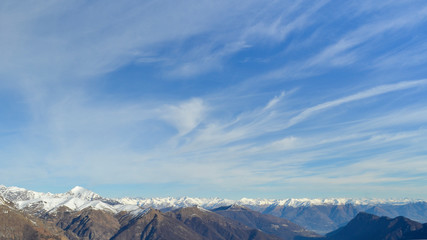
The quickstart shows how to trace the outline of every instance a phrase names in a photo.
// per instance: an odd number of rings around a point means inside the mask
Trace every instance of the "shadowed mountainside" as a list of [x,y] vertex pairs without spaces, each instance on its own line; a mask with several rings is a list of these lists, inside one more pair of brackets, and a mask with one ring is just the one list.
[[223,216],[234,220],[244,224],[252,228],[260,229],[264,232],[277,236],[283,239],[296,239],[299,237],[320,237],[319,235],[311,231],[306,230],[300,226],[285,219],[266,214],[263,214],[241,206],[235,205],[230,206],[222,207],[214,209],[212,211]]
[[360,213],[345,226],[326,235],[328,240],[358,240],[362,239],[369,240],[391,240],[416,239],[427,238],[427,235],[422,235],[426,230],[424,225],[404,217],[389,218],[387,217],[381,217],[367,213]]
[[256,239],[260,240],[265,239],[280,239],[276,237],[263,232],[255,228],[249,227],[237,221],[228,218],[207,210],[197,207],[189,207],[180,209],[166,213],[166,214],[175,218],[184,223],[188,227],[202,236],[206,239],[216,239],[220,240],[233,239]]

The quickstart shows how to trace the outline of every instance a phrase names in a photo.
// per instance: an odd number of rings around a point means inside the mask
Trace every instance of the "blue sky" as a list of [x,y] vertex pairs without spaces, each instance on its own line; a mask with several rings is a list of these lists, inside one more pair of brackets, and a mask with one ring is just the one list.
[[40,191],[63,192],[76,185],[84,186],[106,196],[179,196],[241,198],[336,197],[427,198],[427,5],[425,1],[217,1],[191,0],[175,1],[159,0],[131,1],[2,1],[0,11],[0,182],[8,186],[15,185]]

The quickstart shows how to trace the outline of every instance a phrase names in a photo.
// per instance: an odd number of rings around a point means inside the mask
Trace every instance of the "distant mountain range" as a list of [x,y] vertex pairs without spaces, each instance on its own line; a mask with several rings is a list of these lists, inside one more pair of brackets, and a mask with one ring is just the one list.
[[204,239],[326,239],[330,240],[363,239],[427,239],[427,226],[418,222],[427,222],[427,202],[406,200],[401,201],[342,199],[294,199],[276,200],[242,199],[237,201],[215,198],[210,199],[198,198],[126,198],[116,199],[106,198],[81,187],[76,187],[66,193],[56,194],[35,192],[21,188],[0,186],[0,239]]
[[[13,204],[0,197],[0,239],[69,239],[73,240],[88,239],[106,240],[104,239],[125,240],[141,239],[146,240],[158,239],[189,240],[221,240],[236,239],[271,240],[308,238],[321,236],[291,223],[287,220],[272,216],[267,216],[249,209],[237,206],[215,209],[211,211],[196,206],[176,209],[166,212],[162,212],[152,208],[142,210],[137,214],[124,211],[114,212],[106,209],[102,210],[89,206],[80,210],[73,210],[65,206],[58,207],[51,211],[43,213],[38,211],[32,214],[25,213],[29,208],[25,211],[14,208]],[[230,214],[234,217],[225,217]]]

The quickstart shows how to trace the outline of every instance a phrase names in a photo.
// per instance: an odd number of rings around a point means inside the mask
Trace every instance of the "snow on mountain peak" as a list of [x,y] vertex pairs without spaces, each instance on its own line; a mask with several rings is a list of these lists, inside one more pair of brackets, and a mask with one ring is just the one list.
[[90,200],[88,201],[94,200],[98,200],[103,198],[99,195],[87,189],[80,186],[75,186],[75,187],[66,193],[67,194],[72,196],[78,198],[85,200]]
[[74,210],[81,210],[88,207],[100,210],[106,210],[117,213],[123,211],[133,214],[138,214],[144,209],[152,208],[159,209],[172,209],[184,207],[198,206],[208,210],[224,206],[229,206],[235,204],[251,208],[278,207],[302,207],[316,205],[342,205],[346,204],[361,205],[389,204],[396,205],[406,204],[415,201],[410,199],[398,200],[361,199],[339,198],[311,199],[306,198],[294,199],[296,198],[280,199],[257,199],[243,198],[239,200],[234,200],[215,198],[196,198],[186,197],[176,198],[172,197],[160,198],[124,198],[114,199],[104,198],[97,194],[81,186],[77,186],[65,193],[56,194],[37,192],[16,187],[7,187],[0,184],[0,198],[13,203],[20,209],[41,213],[45,212],[56,211],[59,207],[64,206]]
[[120,204],[109,199],[103,198],[99,195],[82,187],[78,186],[65,193],[54,194],[50,193],[41,193],[21,188],[0,186],[0,197],[2,197],[6,200],[13,202],[17,208],[32,212],[40,213],[54,211],[60,207],[63,206],[67,207],[73,210],[81,210],[88,207],[99,210],[107,210],[116,213],[122,211],[137,213],[142,210],[139,206],[133,205]]

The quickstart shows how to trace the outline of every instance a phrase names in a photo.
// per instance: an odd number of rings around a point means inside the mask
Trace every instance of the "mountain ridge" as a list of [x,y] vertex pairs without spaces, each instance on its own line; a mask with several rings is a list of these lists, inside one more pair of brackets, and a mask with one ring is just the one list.
[[[196,205],[209,207],[208,208],[235,204],[240,205],[256,205],[260,206],[269,205],[292,207],[327,205],[344,205],[348,204],[359,205],[377,205],[381,204],[400,205],[404,205],[410,203],[426,202],[427,200],[419,199],[411,199],[407,198],[401,199],[389,199],[367,198],[286,198],[282,199],[252,198],[242,198],[238,200],[234,200],[215,197],[216,198],[182,197],[154,197],[150,198],[138,197],[133,197],[111,198],[103,197],[96,193],[80,186],[76,186],[67,192],[63,193],[38,192],[14,186],[8,187],[4,185],[0,185],[0,195],[12,201],[20,201],[33,199],[43,197],[59,197],[67,195],[77,197],[86,200],[103,200],[115,201],[124,205],[137,205],[143,207],[153,207],[157,209],[172,207],[188,207]],[[21,196],[18,200],[11,197],[15,194]]]
[[133,215],[137,215],[146,209],[153,208],[164,212],[185,207],[199,206],[202,208],[211,210],[222,206],[236,205],[243,206],[261,213],[268,214],[289,220],[301,226],[318,233],[324,234],[345,225],[361,211],[392,217],[401,215],[419,222],[427,222],[427,202],[420,200],[404,199],[400,200],[336,198],[322,199],[298,199],[292,198],[279,200],[269,199],[255,199],[243,198],[239,200],[233,200],[217,198],[195,198],[187,197],[175,198],[171,197],[165,198],[105,198],[83,187],[77,186],[65,193],[42,193],[16,187],[7,187],[0,184],[0,196],[11,202],[19,209],[32,214],[41,215],[57,211],[61,207],[66,207],[74,211],[79,211],[89,207],[98,210],[104,210],[116,214],[123,211]]
[[[124,205],[116,200],[105,198],[83,187],[76,187],[65,193],[56,194],[35,192],[20,188],[0,186],[0,238],[13,239],[56,239],[87,240],[118,239],[193,239],[208,240],[213,239],[304,240],[357,240],[361,239],[374,240],[394,240],[427,239],[427,225],[402,216],[393,218],[360,211],[353,204],[337,205],[332,204],[289,207],[276,205],[268,206],[262,212],[234,203],[230,205],[207,209],[196,204],[189,207],[158,209],[133,205]],[[388,213],[392,210],[396,211],[416,212],[421,216],[427,216],[427,210],[426,203],[415,202],[404,205],[386,205],[364,206],[367,210],[375,212]],[[312,229],[323,231],[334,229],[323,236]],[[191,198],[185,198],[185,204],[191,204]],[[271,215],[266,213],[279,213],[280,217]],[[311,226],[307,229],[303,224]]]
[[426,238],[427,236],[419,234],[420,231],[424,231],[426,230],[423,224],[419,223],[407,218],[400,216],[395,218],[391,218],[383,216],[382,217],[360,211],[347,225],[332,232],[326,235],[327,240],[357,240],[362,239],[389,240],[412,239],[412,237],[417,237],[413,239],[419,239],[418,237]]

